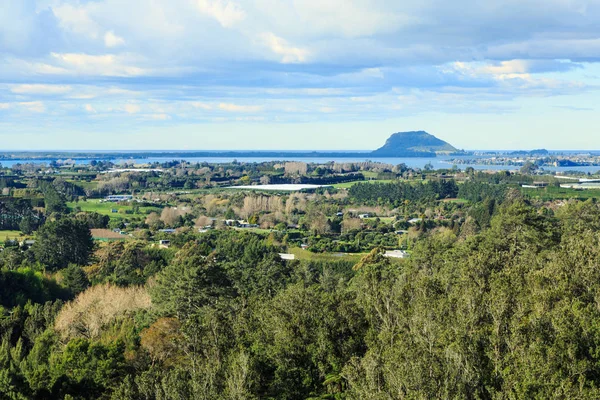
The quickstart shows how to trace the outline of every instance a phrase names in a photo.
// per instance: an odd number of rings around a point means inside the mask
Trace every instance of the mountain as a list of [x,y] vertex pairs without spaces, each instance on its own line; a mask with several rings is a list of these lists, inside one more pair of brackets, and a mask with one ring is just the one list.
[[380,157],[433,157],[439,154],[446,154],[458,152],[456,148],[444,141],[424,131],[412,131],[408,132],[399,132],[391,135],[382,147],[372,152],[372,155]]

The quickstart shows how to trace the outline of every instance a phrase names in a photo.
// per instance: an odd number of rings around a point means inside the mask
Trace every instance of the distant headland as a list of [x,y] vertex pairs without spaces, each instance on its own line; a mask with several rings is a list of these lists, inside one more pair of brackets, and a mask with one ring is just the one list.
[[204,157],[211,158],[228,157],[250,158],[255,157],[280,159],[291,158],[365,158],[365,156],[372,156],[376,158],[425,157],[435,157],[439,155],[457,155],[466,154],[446,142],[424,131],[411,131],[409,132],[398,132],[391,135],[383,146],[371,152],[327,151],[274,151],[270,150],[260,151],[245,151],[241,150],[233,151],[226,150],[200,151],[127,151],[117,152],[87,151],[34,151],[30,152],[22,151],[9,152],[11,151],[0,152],[0,160],[58,160],[67,158],[76,160],[82,159],[112,160],[117,159],[165,157],[182,158],[199,158]]
[[448,143],[424,131],[411,131],[407,132],[400,132],[392,134],[382,147],[372,152],[373,155],[379,157],[434,157],[439,154],[449,155],[459,153],[457,149]]

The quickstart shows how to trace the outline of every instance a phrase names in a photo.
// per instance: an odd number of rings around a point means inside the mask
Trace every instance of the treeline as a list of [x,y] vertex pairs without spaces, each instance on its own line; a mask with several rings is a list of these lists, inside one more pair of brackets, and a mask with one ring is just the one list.
[[467,181],[460,185],[457,195],[459,198],[467,200],[473,203],[480,202],[487,199],[492,199],[499,203],[501,203],[505,197],[508,187],[505,185],[474,181]]
[[[13,399],[386,399],[409,398],[565,398],[592,399],[600,397],[600,266],[600,205],[595,202],[570,202],[556,209],[532,205],[512,191],[497,200],[491,196],[471,207],[468,214],[479,226],[441,227],[425,231],[408,260],[392,262],[377,248],[355,265],[345,262],[283,261],[278,254],[286,250],[276,234],[263,235],[234,231],[215,231],[200,235],[190,231],[172,237],[172,249],[158,249],[143,241],[117,242],[94,250],[86,220],[62,217],[46,223],[37,234],[35,246],[24,252],[9,248],[0,254],[0,398]],[[347,240],[368,238],[347,233]]]
[[20,230],[25,233],[31,233],[44,223],[44,215],[40,212],[36,211],[32,206],[31,201],[23,199],[6,198],[4,199],[0,199],[0,230]]
[[414,184],[406,182],[399,181],[388,183],[361,183],[353,185],[348,191],[351,198],[360,203],[377,203],[388,204],[397,207],[401,205],[405,200],[414,201],[420,201],[424,202],[448,198],[455,198],[458,193],[458,186],[454,180],[435,180],[424,183],[418,183]]
[[332,185],[335,184],[348,182],[361,181],[365,179],[363,173],[352,173],[350,174],[321,176],[302,176],[295,178],[280,176],[272,176],[269,183],[274,184],[289,184],[293,183],[298,184]]

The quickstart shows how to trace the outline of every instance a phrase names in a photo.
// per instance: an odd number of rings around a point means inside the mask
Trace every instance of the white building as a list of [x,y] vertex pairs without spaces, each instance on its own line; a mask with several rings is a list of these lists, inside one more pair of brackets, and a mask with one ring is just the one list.
[[385,257],[394,258],[409,258],[410,256],[406,251],[402,250],[393,250],[391,251],[386,251],[384,255]]

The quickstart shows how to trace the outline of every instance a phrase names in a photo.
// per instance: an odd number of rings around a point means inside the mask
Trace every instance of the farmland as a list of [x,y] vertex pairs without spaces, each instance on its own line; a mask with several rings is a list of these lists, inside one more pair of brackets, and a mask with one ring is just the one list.
[[521,192],[528,197],[533,198],[538,198],[545,201],[559,200],[562,199],[574,199],[585,200],[600,197],[600,189],[579,189],[564,188],[552,186],[538,189],[530,188],[521,188]]
[[18,240],[23,238],[23,236],[21,232],[17,231],[8,231],[4,230],[6,231],[0,231],[0,243],[4,243],[8,240],[12,240],[16,239]]
[[73,210],[78,210],[82,212],[95,212],[102,215],[106,215],[113,219],[143,219],[144,217],[152,212],[160,213],[162,209],[161,207],[150,207],[146,206],[142,207],[138,207],[135,203],[129,204],[106,202],[102,202],[99,200],[86,200],[88,201],[71,202],[66,205]]

